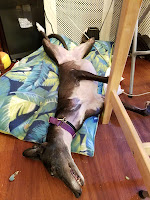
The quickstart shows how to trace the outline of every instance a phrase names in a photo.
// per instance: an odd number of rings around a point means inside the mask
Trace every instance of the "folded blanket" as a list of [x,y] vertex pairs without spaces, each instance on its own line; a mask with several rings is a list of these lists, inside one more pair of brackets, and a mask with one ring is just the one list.
[[[45,141],[46,137],[47,129],[49,125],[48,120],[50,116],[54,116],[57,104],[58,92],[59,79],[58,78],[58,70],[57,65],[47,56],[42,47],[36,51],[15,64],[14,67],[0,78],[0,133],[10,134],[18,138],[18,139],[37,143],[41,143]],[[77,136],[75,138],[72,143],[72,152],[74,152],[90,156],[94,156],[94,145],[95,137],[98,121],[98,116],[96,117],[95,116],[87,119],[84,123],[81,129],[77,132]],[[91,61],[96,70],[98,75],[104,76],[107,69],[111,64],[112,42],[96,41],[95,45],[101,55],[97,51],[94,46],[90,52],[85,59],[87,59]],[[64,39],[69,49],[69,50],[75,47],[77,44],[66,37],[62,36]],[[52,38],[50,41],[55,44],[62,45],[57,39]],[[102,83],[99,83],[98,88],[98,93],[102,93],[103,85]]]

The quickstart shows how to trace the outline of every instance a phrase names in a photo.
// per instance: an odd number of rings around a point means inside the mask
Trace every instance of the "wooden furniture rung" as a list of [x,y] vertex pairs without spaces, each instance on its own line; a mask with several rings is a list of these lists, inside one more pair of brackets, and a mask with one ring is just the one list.
[[122,6],[121,15],[120,17],[118,30],[116,39],[115,44],[115,48],[114,50],[112,63],[111,70],[109,78],[107,91],[105,101],[105,107],[103,119],[102,123],[104,124],[108,124],[111,114],[113,108],[112,107],[109,100],[110,100],[110,92],[113,90],[117,90],[121,79],[127,58],[132,39],[137,19],[141,5],[142,0],[124,0]]
[[150,159],[146,151],[145,150],[145,146],[148,146],[148,150],[150,146],[150,143],[147,143],[143,144],[134,126],[125,109],[121,101],[116,92],[117,91],[111,91],[111,95],[110,102],[112,105],[114,111],[121,127],[123,131],[129,146],[131,150],[136,161],[138,167],[143,178],[143,180],[147,189],[150,195]]
[[142,144],[144,145],[143,146],[149,157],[150,155],[150,142],[146,142]]
[[135,27],[141,6],[142,0],[123,0],[123,1],[117,36],[116,39],[111,70],[109,78],[107,91],[106,93],[103,119],[102,124],[108,124],[109,122],[112,110],[114,110],[127,141],[130,148],[133,153],[135,160],[143,178],[144,183],[148,190],[149,195],[150,193],[150,160],[149,155],[150,148],[149,143],[143,144],[125,109],[116,92],[118,88],[127,58],[132,39]]

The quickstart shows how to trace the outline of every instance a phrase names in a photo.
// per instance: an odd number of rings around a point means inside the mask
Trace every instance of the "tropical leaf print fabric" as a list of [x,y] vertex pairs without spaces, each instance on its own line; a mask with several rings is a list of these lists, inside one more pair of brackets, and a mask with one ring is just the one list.
[[[10,134],[19,139],[22,140],[38,143],[43,143],[46,138],[47,129],[49,125],[48,120],[50,116],[54,116],[55,114],[57,103],[59,82],[57,65],[47,56],[42,47],[36,51],[15,64],[13,68],[0,78],[0,133]],[[98,121],[98,117],[92,117],[87,119],[84,123],[82,128],[78,132],[75,138],[72,143],[72,152],[74,152],[90,156],[94,156],[94,145],[95,137]],[[94,46],[91,51],[85,59],[90,60],[94,66],[98,74],[104,76],[107,69],[111,63],[111,59],[112,43],[108,42],[100,41],[96,41],[95,43],[96,49]],[[72,41],[63,35],[63,37],[69,49],[73,49],[77,44]],[[57,39],[52,38],[50,40],[53,44],[62,45]],[[98,93],[102,93],[103,84],[99,82]],[[101,53],[101,57],[97,51],[97,50]]]

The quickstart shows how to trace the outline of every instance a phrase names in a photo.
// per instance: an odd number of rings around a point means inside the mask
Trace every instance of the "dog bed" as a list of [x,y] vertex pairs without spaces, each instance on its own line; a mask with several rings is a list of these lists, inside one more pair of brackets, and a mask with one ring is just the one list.
[[[18,139],[38,143],[43,143],[46,138],[47,129],[49,125],[48,120],[50,116],[54,116],[57,104],[57,98],[59,81],[58,76],[58,69],[55,63],[47,56],[42,47],[39,49],[15,64],[14,67],[0,78],[0,132],[3,133],[12,135]],[[94,156],[94,145],[95,137],[98,121],[98,117],[93,116],[87,119],[84,123],[81,129],[78,131],[76,136],[72,143],[72,152],[74,152],[90,156]],[[91,61],[96,70],[98,75],[104,76],[107,69],[111,64],[112,43],[103,41],[96,41],[95,45],[101,55],[101,57],[94,46],[89,53],[85,58]],[[69,50],[75,47],[77,44],[66,37],[62,36],[68,46]],[[98,93],[102,93],[103,88],[103,84],[99,82],[98,89]],[[62,45],[57,39],[51,38],[50,41],[55,44]]]

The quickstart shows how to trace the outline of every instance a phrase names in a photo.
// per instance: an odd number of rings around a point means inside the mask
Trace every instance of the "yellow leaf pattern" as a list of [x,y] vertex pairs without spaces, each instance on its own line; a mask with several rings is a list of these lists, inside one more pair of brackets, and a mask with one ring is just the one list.
[[[0,131],[6,134],[10,134],[16,137],[21,140],[43,143],[46,139],[47,129],[49,125],[48,120],[50,116],[54,116],[56,110],[57,104],[59,80],[58,75],[58,68],[54,61],[50,59],[44,51],[42,46],[38,50],[27,56],[15,64],[13,68],[0,78]],[[78,153],[90,156],[94,156],[94,143],[98,120],[98,117],[92,117],[87,119],[81,129],[77,132],[77,136],[75,138],[72,143],[72,151]],[[111,65],[112,42],[96,41],[90,52],[85,59],[87,59],[92,63],[96,70],[98,75],[104,76],[107,69]],[[65,36],[62,36],[68,46],[69,50],[74,48],[77,44],[73,42]],[[63,45],[56,39],[51,37],[50,41],[57,45]],[[103,84],[100,84],[98,88],[98,93],[102,93]]]

